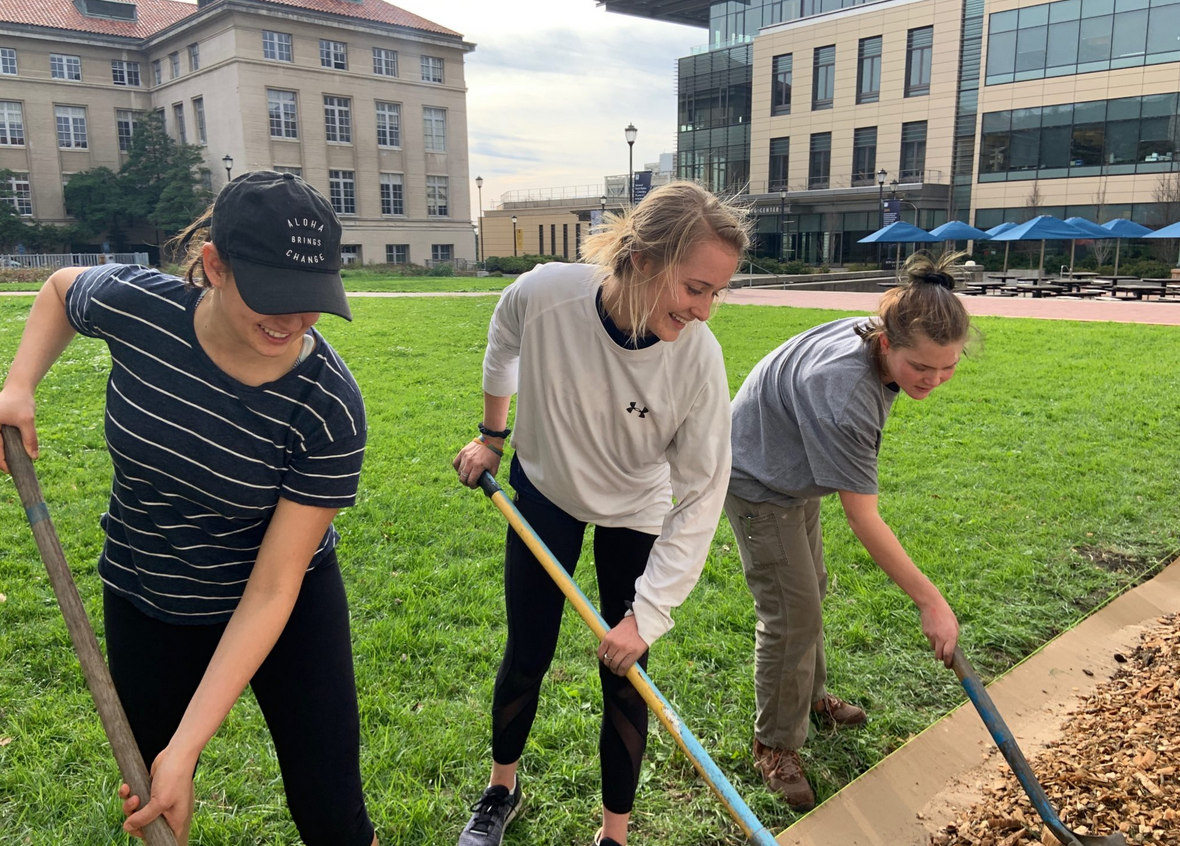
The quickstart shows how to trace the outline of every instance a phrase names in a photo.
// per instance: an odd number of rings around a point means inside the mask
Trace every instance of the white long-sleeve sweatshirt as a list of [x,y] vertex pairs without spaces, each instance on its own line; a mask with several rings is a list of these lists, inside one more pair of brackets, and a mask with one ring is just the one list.
[[689,324],[674,342],[659,342],[642,350],[623,349],[610,338],[597,312],[595,268],[584,265],[551,263],[527,272],[505,290],[491,320],[484,363],[483,390],[494,396],[518,395],[512,445],[529,479],[541,493],[577,520],[608,527],[623,527],[658,535],[643,575],[637,580],[634,610],[639,634],[650,645],[673,626],[670,610],[682,603],[698,580],[722,509],[731,468],[729,389],[720,346],[705,324]]

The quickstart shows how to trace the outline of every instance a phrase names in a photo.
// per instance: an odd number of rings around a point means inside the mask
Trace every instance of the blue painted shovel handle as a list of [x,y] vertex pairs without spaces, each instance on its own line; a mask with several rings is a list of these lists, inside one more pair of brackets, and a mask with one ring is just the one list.
[[975,670],[957,645],[953,657],[953,669],[992,737],[1026,793],[1038,814],[1059,840],[1068,846],[1081,846],[1077,836],[1062,823],[1030,766]]
[[[684,724],[638,663],[634,663],[626,675],[637,690],[735,820],[756,846],[777,846],[776,840],[745,803],[693,734]],[[479,486],[500,510],[585,621],[601,641],[609,629],[601,616],[499,486],[492,475],[485,471],[480,477]]]

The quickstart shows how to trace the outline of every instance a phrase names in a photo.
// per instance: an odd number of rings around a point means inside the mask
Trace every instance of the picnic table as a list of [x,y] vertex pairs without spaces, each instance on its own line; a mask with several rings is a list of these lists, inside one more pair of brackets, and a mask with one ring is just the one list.
[[1061,293],[1065,291],[1065,287],[1058,284],[1048,283],[1018,282],[1015,287],[1018,294],[1030,293],[1035,298],[1041,298],[1047,294],[1052,296]]
[[1018,273],[992,273],[987,275],[989,279],[1004,282],[1011,280],[1018,280],[1023,275]]
[[968,288],[976,288],[980,289],[982,294],[986,295],[991,291],[998,291],[1006,284],[1005,281],[990,279],[969,283]]
[[1069,278],[1074,279],[1084,279],[1096,277],[1100,275],[1098,272],[1090,271],[1071,271],[1069,273]]
[[1154,295],[1158,297],[1163,295],[1166,289],[1164,283],[1151,283],[1143,281],[1131,282],[1117,283],[1112,286],[1112,291],[1116,296],[1120,293],[1130,294],[1129,298],[1140,300],[1147,296]]

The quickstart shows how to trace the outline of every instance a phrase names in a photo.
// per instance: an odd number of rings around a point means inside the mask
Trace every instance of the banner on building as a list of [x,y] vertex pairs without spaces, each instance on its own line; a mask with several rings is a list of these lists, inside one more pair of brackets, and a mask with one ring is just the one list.
[[518,252],[523,254],[524,246],[524,233],[523,229],[516,229],[515,232],[516,243],[515,248]]
[[634,175],[633,198],[636,205],[651,191],[652,175],[652,170],[635,172]]
[[891,199],[882,201],[883,222],[883,226],[888,226],[893,223],[898,222],[901,218],[901,201],[896,199]]

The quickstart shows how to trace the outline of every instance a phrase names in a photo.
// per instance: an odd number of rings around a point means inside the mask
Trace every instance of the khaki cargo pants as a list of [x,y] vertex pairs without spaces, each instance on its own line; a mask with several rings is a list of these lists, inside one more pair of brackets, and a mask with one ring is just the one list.
[[807,738],[811,705],[825,695],[826,669],[823,645],[822,603],[828,583],[823,557],[819,498],[809,499],[793,508],[767,503],[751,503],[730,493],[725,500],[725,511],[735,535],[747,583],[754,597],[757,618],[755,650],[756,737],[765,747],[799,749]]

